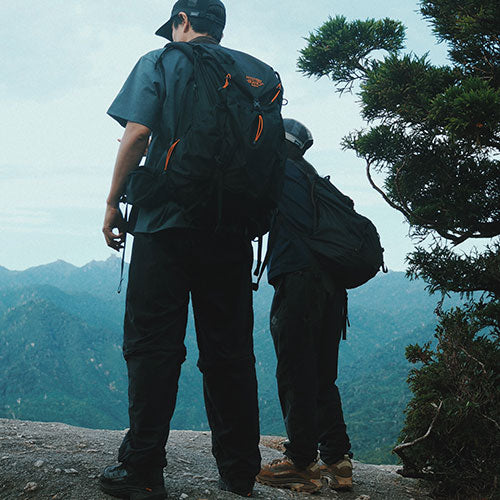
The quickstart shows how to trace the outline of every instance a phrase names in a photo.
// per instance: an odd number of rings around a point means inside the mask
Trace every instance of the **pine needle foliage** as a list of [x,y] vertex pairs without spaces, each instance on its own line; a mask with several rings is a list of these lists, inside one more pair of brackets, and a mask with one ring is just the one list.
[[[424,278],[431,293],[460,293],[466,301],[463,307],[447,311],[438,308],[439,323],[433,343],[407,347],[407,359],[415,365],[408,378],[414,396],[406,411],[406,419],[396,451],[403,461],[405,474],[434,479],[436,495],[459,499],[494,498],[498,492],[500,444],[500,353],[499,346],[500,324],[500,1],[493,0],[420,0],[421,15],[430,23],[437,38],[449,47],[449,65],[434,65],[427,54],[404,53],[405,27],[392,19],[348,21],[343,15],[331,18],[307,38],[308,44],[301,52],[297,67],[307,76],[329,77],[339,93],[357,91],[366,128],[349,133],[343,140],[344,148],[352,150],[365,161],[369,181],[389,205],[404,215],[418,244],[407,258],[409,278]],[[469,252],[461,251],[462,242],[479,240],[483,243],[482,247]],[[374,171],[385,180],[380,187],[374,180]]]

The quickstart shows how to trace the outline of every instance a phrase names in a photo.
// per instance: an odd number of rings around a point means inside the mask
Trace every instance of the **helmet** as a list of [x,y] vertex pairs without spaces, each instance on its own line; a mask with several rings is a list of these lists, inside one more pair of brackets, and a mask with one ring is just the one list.
[[283,121],[285,130],[285,138],[289,141],[294,144],[300,149],[303,155],[312,145],[313,143],[313,138],[311,133],[309,129],[304,125],[298,121],[294,119],[285,118]]

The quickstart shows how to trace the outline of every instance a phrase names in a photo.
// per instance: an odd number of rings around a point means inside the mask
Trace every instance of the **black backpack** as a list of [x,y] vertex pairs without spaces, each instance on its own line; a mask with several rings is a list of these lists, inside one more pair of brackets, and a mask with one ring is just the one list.
[[283,90],[279,76],[271,67],[252,57],[238,52],[232,52],[210,44],[169,43],[156,64],[161,66],[161,58],[171,50],[180,50],[192,61],[194,69],[182,98],[184,112],[179,118],[174,136],[159,165],[152,167],[140,167],[129,175],[126,191],[127,202],[138,207],[152,208],[174,200],[181,207],[185,216],[199,225],[217,225],[228,213],[232,221],[240,221],[250,237],[263,235],[269,228],[272,211],[276,206],[282,187],[286,154],[284,130],[281,114]]
[[371,221],[354,210],[354,204],[352,200],[337,189],[330,181],[329,176],[323,178],[304,160],[293,162],[307,178],[310,184],[313,209],[313,227],[307,232],[298,224],[284,214],[279,212],[276,218],[275,224],[283,224],[293,236],[300,239],[311,252],[314,265],[335,283],[348,289],[360,286],[375,276],[380,269],[387,273],[383,258],[383,250],[377,230]]

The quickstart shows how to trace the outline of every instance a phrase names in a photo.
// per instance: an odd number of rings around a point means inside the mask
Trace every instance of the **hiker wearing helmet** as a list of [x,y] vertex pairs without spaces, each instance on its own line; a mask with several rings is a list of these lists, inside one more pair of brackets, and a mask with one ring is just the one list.
[[314,229],[315,209],[311,195],[309,175],[317,176],[315,169],[302,156],[314,144],[311,132],[301,123],[292,119],[284,119],[288,151],[284,186],[277,216],[269,237],[269,250],[268,279],[275,289],[270,318],[270,328],[277,357],[277,380],[280,401],[288,438],[284,457],[264,466],[257,477],[257,481],[270,486],[314,493],[322,487],[322,478],[334,489],[349,488],[352,484],[352,467],[349,440],[344,422],[339,392],[336,386],[339,344],[346,319],[345,301],[346,293],[344,287],[327,278],[321,264],[297,234],[310,234]]
[[[186,355],[184,342],[190,297],[192,301],[199,352],[198,366],[203,375],[203,388],[208,420],[212,433],[212,449],[220,475],[219,488],[250,497],[260,466],[258,404],[252,332],[253,322],[251,269],[253,261],[251,238],[266,232],[246,213],[230,210],[231,202],[239,206],[246,200],[240,195],[226,196],[226,181],[239,181],[238,162],[256,171],[270,159],[276,160],[266,172],[276,171],[277,179],[284,166],[284,135],[281,114],[282,87],[276,72],[266,64],[246,54],[219,46],[226,20],[226,9],[220,0],[179,0],[174,4],[170,19],[155,33],[175,43],[149,53],[140,59],[107,112],[126,128],[118,154],[106,211],[103,230],[107,244],[118,251],[123,245],[126,230],[135,234],[127,292],[123,350],[129,374],[129,407],[130,427],[119,449],[119,465],[107,467],[100,477],[100,487],[106,493],[127,498],[158,499],[166,496],[162,469],[166,466],[165,447],[175,406],[180,370]],[[118,203],[125,190],[128,202],[134,206],[134,225],[127,228],[118,208]],[[226,96],[225,106],[212,104],[206,96],[221,100]],[[150,138],[145,167],[138,166]],[[250,154],[263,156],[263,161],[247,161]],[[238,133],[249,130],[252,137],[240,139]],[[263,189],[271,189],[277,182],[262,182]],[[229,114],[228,109],[237,104],[241,112]],[[242,152],[243,139],[251,145]],[[250,119],[256,130],[242,122]],[[263,151],[263,145],[271,145],[270,151]],[[149,182],[145,194],[140,189]],[[230,167],[234,175],[225,175]]]

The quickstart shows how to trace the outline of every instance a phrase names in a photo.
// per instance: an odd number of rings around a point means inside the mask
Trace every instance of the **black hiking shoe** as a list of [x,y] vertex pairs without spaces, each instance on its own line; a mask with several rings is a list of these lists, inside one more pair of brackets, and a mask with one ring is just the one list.
[[243,497],[251,497],[253,492],[253,480],[250,484],[244,483],[246,484],[240,483],[230,483],[219,477],[219,488],[224,491],[228,491],[236,494]]
[[164,500],[167,496],[164,484],[163,473],[163,468],[158,468],[139,471],[123,464],[110,466],[105,468],[99,479],[99,485],[101,490],[105,493],[114,497],[132,500]]

